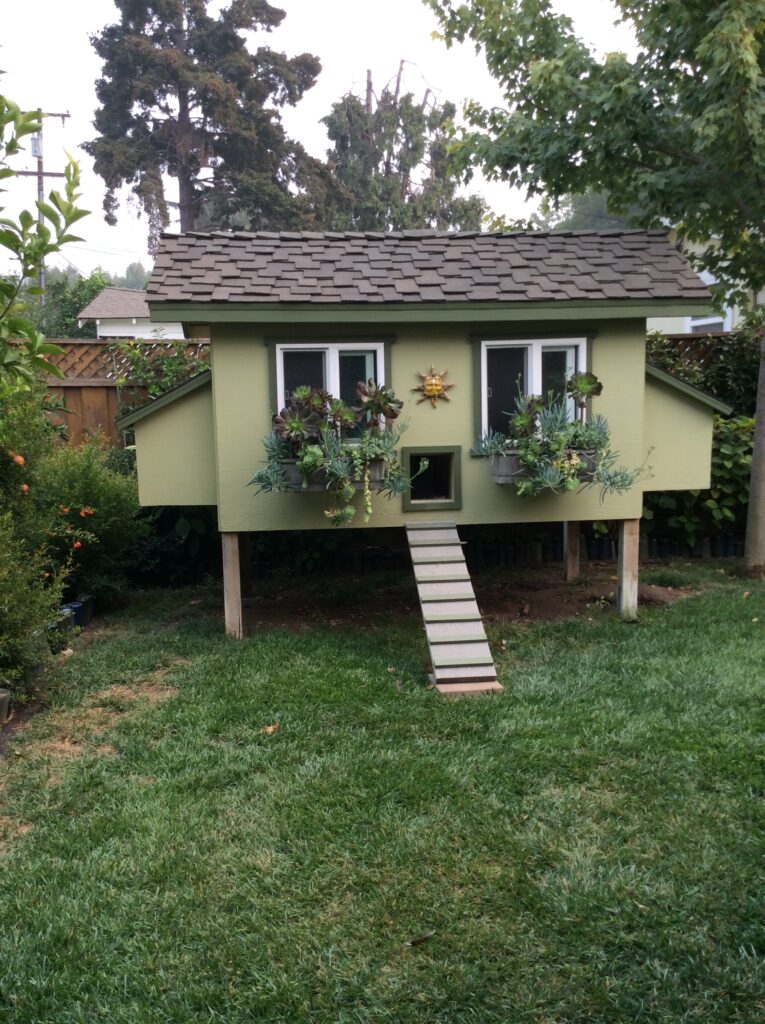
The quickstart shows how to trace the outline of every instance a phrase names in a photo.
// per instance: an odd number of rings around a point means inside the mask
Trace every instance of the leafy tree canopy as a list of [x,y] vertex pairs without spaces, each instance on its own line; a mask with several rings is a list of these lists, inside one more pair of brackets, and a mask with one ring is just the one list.
[[192,230],[204,209],[207,220],[222,224],[245,204],[251,224],[261,227],[284,226],[299,214],[299,193],[305,164],[312,164],[300,147],[286,138],[279,116],[279,106],[296,103],[314,83],[321,66],[317,58],[306,53],[292,58],[263,46],[251,54],[242,33],[270,30],[281,22],[285,13],[264,0],[232,0],[214,17],[207,13],[208,0],[115,0],[121,19],[91,39],[103,63],[103,75],[96,88],[100,103],[94,123],[99,135],[84,147],[94,158],[96,171],[106,182],[105,212],[108,223],[116,223],[117,190],[126,183],[148,218],[150,246],[153,250],[159,233],[170,221],[163,174],[178,179],[180,230]]
[[419,228],[479,230],[487,206],[478,195],[464,197],[457,195],[458,183],[448,168],[447,130],[455,115],[455,107],[450,102],[439,104],[428,90],[420,101],[410,92],[402,92],[403,60],[394,84],[387,84],[377,98],[369,75],[366,98],[349,93],[334,104],[329,115],[323,119],[333,146],[328,153],[328,170],[337,188],[329,197],[326,227],[335,230],[386,231]]
[[79,313],[106,287],[144,289],[148,280],[149,273],[141,262],[132,262],[122,274],[113,274],[98,267],[85,277],[72,267],[47,269],[46,274],[45,303],[30,303],[29,316],[39,330],[48,337],[61,339],[70,338],[95,338],[97,334],[96,323],[91,319],[79,326]]
[[[765,285],[765,205],[762,201],[765,172],[765,5],[762,0],[614,0],[622,19],[633,26],[639,50],[634,60],[619,52],[598,59],[575,34],[570,18],[556,13],[550,0],[426,0],[439,16],[447,43],[470,39],[484,52],[489,69],[504,90],[505,108],[487,110],[473,103],[466,111],[470,127],[456,145],[455,158],[462,171],[480,165],[488,174],[556,201],[568,193],[608,192],[610,208],[623,214],[637,204],[644,227],[675,227],[680,241],[700,246],[692,261],[715,277],[719,302],[727,295],[745,307]],[[765,575],[765,333],[762,340],[745,559],[750,570]]]
[[96,338],[96,326],[94,321],[88,321],[80,327],[78,323],[78,314],[109,282],[103,271],[97,269],[86,277],[59,271],[51,271],[46,274],[45,304],[38,307],[31,315],[39,328],[47,337],[60,339],[71,338]]
[[116,274],[106,273],[107,281],[113,286],[132,289],[145,289],[150,275],[150,271],[146,269],[140,261],[134,261],[127,266],[123,274]]
[[608,194],[600,192],[589,191],[580,195],[565,195],[553,208],[549,203],[543,204],[543,210],[546,214],[545,227],[551,230],[561,231],[612,230],[623,230],[637,225],[641,219],[641,211],[635,209],[626,214],[615,213],[610,207]]
[[471,103],[467,112],[470,127],[457,144],[455,157],[463,171],[478,164],[490,175],[557,201],[569,193],[608,192],[610,209],[627,215],[634,203],[641,209],[643,226],[676,227],[681,240],[706,246],[697,266],[710,271],[727,291],[757,290],[765,285],[765,208],[761,202],[765,155],[765,52],[765,8],[761,0],[615,0],[622,19],[633,26],[639,49],[635,60],[614,52],[599,60],[575,34],[569,17],[555,13],[551,0],[472,0],[458,5],[449,0],[426,0],[440,17],[447,43],[470,38],[483,50],[490,70],[505,92],[505,108],[488,110]]

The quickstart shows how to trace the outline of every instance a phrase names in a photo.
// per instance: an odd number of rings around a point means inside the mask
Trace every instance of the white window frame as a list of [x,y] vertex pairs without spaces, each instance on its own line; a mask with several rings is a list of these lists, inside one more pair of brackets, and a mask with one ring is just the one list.
[[708,327],[710,330],[719,324],[722,324],[721,330],[726,331],[732,330],[733,312],[732,308],[728,306],[721,317],[719,314],[706,316],[692,316],[688,318],[686,333],[703,333],[694,330],[699,327]]
[[[686,333],[696,333],[693,328],[702,327],[711,327],[722,322],[722,330],[729,331],[733,329],[733,307],[727,304],[722,316],[718,313],[708,315],[696,316],[690,316],[686,318]],[[708,271],[703,270],[699,272],[699,276],[706,285],[711,286],[717,283],[717,279]]]
[[340,379],[339,370],[339,354],[344,351],[351,352],[374,352],[376,356],[377,374],[376,384],[386,384],[385,377],[384,343],[361,340],[356,341],[340,342],[312,342],[280,343],[276,344],[277,403],[280,409],[285,406],[283,352],[320,352],[324,353],[325,381],[326,390],[336,398],[339,394]]
[[[570,368],[570,372],[587,372],[587,341],[586,337],[568,338],[559,338],[552,337],[531,339],[494,339],[481,341],[480,359],[481,429],[482,435],[488,431],[488,394],[487,351],[491,348],[518,348],[527,350],[527,364],[528,372],[527,393],[541,395],[542,375],[542,353],[544,349],[575,351],[575,364]],[[573,400],[571,404],[570,417],[574,418]]]

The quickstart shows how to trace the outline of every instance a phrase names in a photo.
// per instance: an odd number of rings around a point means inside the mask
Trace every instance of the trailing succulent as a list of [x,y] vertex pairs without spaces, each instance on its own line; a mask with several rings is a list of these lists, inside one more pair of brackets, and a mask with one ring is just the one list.
[[567,382],[566,394],[576,402],[577,416],[570,421],[567,399],[550,399],[546,404],[541,397],[518,394],[513,412],[509,413],[508,434],[491,431],[479,438],[473,448],[473,454],[491,459],[515,454],[519,467],[516,484],[518,495],[532,497],[547,491],[559,493],[596,485],[600,487],[601,501],[610,493],[624,493],[646,472],[643,467],[633,470],[615,466],[619,455],[610,449],[610,427],[604,416],[597,414],[585,420],[585,412],[588,398],[602,394],[602,384],[594,374],[577,373]]
[[403,404],[390,389],[371,380],[357,384],[358,402],[351,408],[325,391],[302,386],[295,389],[286,407],[272,417],[272,432],[263,439],[266,456],[266,465],[256,472],[249,484],[257,485],[257,493],[290,491],[295,489],[286,468],[287,462],[293,462],[301,477],[303,489],[320,482],[333,498],[325,514],[335,526],[350,523],[356,515],[354,500],[357,490],[361,490],[364,522],[372,515],[372,491],[370,474],[374,466],[381,466],[382,479],[376,483],[376,489],[389,496],[403,493],[410,485],[410,478],[398,460],[396,449],[404,428],[389,425],[399,414]]

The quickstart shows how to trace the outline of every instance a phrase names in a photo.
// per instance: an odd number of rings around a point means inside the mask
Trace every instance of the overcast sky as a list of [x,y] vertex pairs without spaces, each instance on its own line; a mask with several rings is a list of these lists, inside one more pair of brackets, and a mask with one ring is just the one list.
[[[0,90],[23,108],[71,113],[68,121],[46,120],[44,132],[46,170],[63,170],[66,149],[81,162],[85,207],[94,212],[76,226],[86,241],[65,247],[68,260],[85,274],[98,265],[119,272],[131,261],[151,262],[146,252],[146,224],[123,197],[116,227],[108,227],[102,217],[103,183],[78,145],[93,137],[92,120],[96,104],[94,84],[100,73],[100,65],[88,37],[118,18],[112,0],[27,0],[8,7],[3,14],[3,41],[0,47]],[[431,36],[437,27],[433,13],[417,0],[273,0],[287,12],[281,27],[262,41],[291,55],[308,51],[320,57],[323,69],[318,81],[296,108],[284,110],[284,120],[288,134],[300,140],[313,155],[324,156],[328,144],[321,120],[335,100],[350,90],[362,92],[369,67],[377,89],[395,75],[400,59],[407,60],[405,87],[418,94],[428,89],[460,106],[470,97],[491,106],[502,98],[481,59],[468,47],[448,50]],[[600,52],[632,48],[629,34],[623,26],[615,27],[616,13],[610,0],[556,0],[557,8],[571,15],[581,36]],[[503,184],[471,184],[471,190],[483,191],[494,211],[514,218],[526,210],[523,197],[513,193]],[[35,178],[17,178],[8,187],[3,204],[12,216],[23,204],[31,208],[37,195]],[[35,169],[30,158],[13,163],[19,169]],[[55,183],[49,178],[46,191]]]

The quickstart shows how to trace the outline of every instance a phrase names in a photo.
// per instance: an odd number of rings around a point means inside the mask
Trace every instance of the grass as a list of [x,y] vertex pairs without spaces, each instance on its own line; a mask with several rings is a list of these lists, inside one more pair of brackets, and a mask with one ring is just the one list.
[[206,591],[145,595],[98,636],[84,636],[55,674],[55,706],[32,722],[0,768],[0,1010],[2,1024],[152,1024],[162,1022],[398,1022],[574,1024],[578,1022],[754,1022],[765,1017],[763,894],[763,680],[765,676],[765,588],[717,572],[677,568],[678,579],[702,592],[625,625],[597,607],[584,621],[504,626],[492,635],[506,695],[497,698],[444,702],[421,685],[425,650],[418,622],[348,630],[266,631],[240,644],[221,637],[216,598]]

